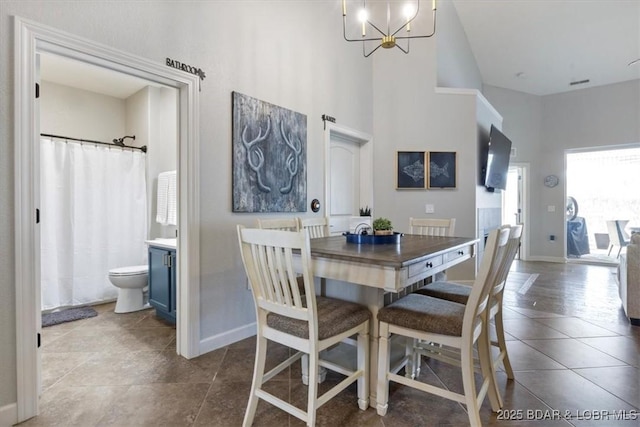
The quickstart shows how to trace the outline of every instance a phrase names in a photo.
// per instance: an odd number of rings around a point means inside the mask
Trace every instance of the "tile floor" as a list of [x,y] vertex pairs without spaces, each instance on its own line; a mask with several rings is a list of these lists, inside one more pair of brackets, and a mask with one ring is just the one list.
[[[505,293],[505,319],[510,357],[515,371],[516,381],[507,381],[505,373],[499,372],[499,380],[505,404],[501,414],[492,413],[487,400],[481,410],[484,425],[537,427],[556,426],[640,426],[640,327],[629,326],[621,311],[613,268],[575,264],[528,263],[515,261]],[[42,370],[43,391],[39,415],[20,426],[241,426],[249,390],[253,364],[254,339],[247,339],[189,361],[175,355],[175,328],[156,318],[152,310],[120,315],[113,314],[113,304],[98,306],[96,317],[43,329]],[[372,407],[363,412],[357,409],[355,387],[349,388],[318,411],[318,426],[464,426],[468,424],[464,406],[392,383],[389,412],[380,418]],[[272,380],[272,392],[301,407],[305,404],[306,390],[300,381],[300,371],[297,365]],[[425,381],[446,384],[450,389],[461,390],[461,383],[456,369],[433,360],[424,360],[421,375]],[[260,402],[255,426],[302,426],[297,419]],[[269,363],[284,359],[289,349],[272,345]],[[329,376],[327,383],[334,384],[338,377]],[[556,419],[559,415],[570,414],[570,419]],[[629,419],[614,421],[615,416]]]

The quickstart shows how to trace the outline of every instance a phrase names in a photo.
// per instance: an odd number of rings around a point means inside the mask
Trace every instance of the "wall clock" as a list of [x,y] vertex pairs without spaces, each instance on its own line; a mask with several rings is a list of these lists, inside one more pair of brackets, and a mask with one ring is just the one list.
[[550,188],[552,188],[558,185],[559,181],[559,178],[555,175],[549,175],[545,177],[544,181],[544,185]]

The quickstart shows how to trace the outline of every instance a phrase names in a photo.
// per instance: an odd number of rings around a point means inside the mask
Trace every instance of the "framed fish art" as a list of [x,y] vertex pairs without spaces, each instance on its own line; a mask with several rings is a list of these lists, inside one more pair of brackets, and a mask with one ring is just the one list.
[[456,189],[456,177],[457,167],[456,152],[427,152],[427,159],[428,170],[427,181],[427,188],[432,189]]
[[424,189],[426,180],[425,153],[424,151],[397,151],[396,171],[397,178],[396,189]]

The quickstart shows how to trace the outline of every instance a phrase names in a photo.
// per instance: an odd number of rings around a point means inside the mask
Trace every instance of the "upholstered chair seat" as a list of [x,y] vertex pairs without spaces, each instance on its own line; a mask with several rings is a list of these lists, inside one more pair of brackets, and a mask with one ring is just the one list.
[[[323,340],[342,333],[351,329],[371,319],[371,312],[365,307],[357,304],[325,297],[316,296],[316,302],[318,317],[318,339]],[[305,339],[309,339],[309,322],[292,318],[275,313],[269,313],[267,316],[267,325],[272,328],[293,336]]]

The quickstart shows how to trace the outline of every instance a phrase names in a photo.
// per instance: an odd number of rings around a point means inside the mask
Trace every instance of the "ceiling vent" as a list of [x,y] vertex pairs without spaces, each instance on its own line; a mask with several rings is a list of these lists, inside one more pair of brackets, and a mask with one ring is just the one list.
[[573,81],[568,84],[571,86],[572,86],[584,84],[589,83],[590,81],[589,79],[586,79],[578,81]]

